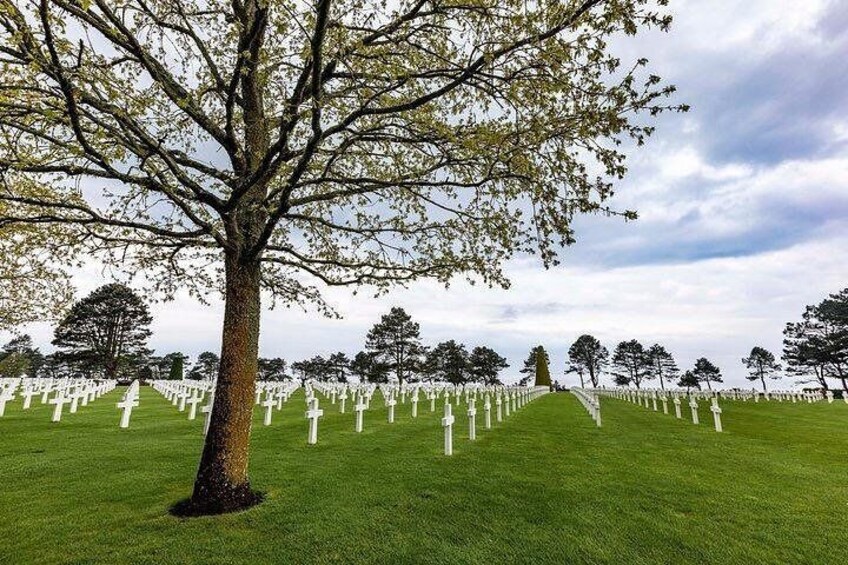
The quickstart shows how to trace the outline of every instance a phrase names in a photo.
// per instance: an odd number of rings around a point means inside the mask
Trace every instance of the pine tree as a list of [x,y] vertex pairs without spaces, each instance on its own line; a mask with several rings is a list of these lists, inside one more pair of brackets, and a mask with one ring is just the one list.
[[680,371],[672,355],[662,346],[658,344],[654,344],[646,352],[649,369],[653,377],[659,379],[662,390],[666,381],[671,382],[678,377]]
[[394,373],[399,383],[403,383],[414,371],[418,370],[424,351],[420,339],[420,328],[402,308],[393,307],[388,314],[382,316],[381,321],[370,330],[366,338],[366,350],[373,355],[375,359],[381,363]]
[[776,362],[774,354],[762,347],[755,346],[748,357],[742,359],[742,363],[749,369],[749,374],[746,378],[751,381],[760,381],[764,392],[767,393],[766,378],[770,378],[776,380],[781,378],[777,371],[781,371],[781,366]]
[[623,386],[633,384],[638,390],[644,380],[654,378],[650,373],[650,366],[648,357],[641,343],[634,339],[633,340],[620,342],[616,348],[613,355],[612,362],[614,369],[613,375],[616,384]]
[[608,361],[609,353],[607,349],[593,336],[586,334],[579,337],[572,345],[569,349],[568,355],[570,364],[565,372],[575,372],[579,374],[581,379],[581,389],[583,386],[583,375],[588,374],[593,387],[598,387],[600,375]]
[[83,299],[73,305],[68,313],[55,329],[53,343],[69,362],[86,365],[93,369],[101,370],[106,378],[113,379],[134,360],[149,354],[145,346],[151,333],[149,329],[152,320],[147,306],[141,298],[124,284],[108,284],[97,289]]
[[542,345],[536,347],[535,361],[536,365],[535,370],[535,386],[542,386],[551,387],[551,379],[549,369],[549,361],[547,353]]
[[182,354],[178,354],[173,357],[169,370],[168,377],[169,380],[183,380],[184,376],[184,358]]
[[468,359],[471,380],[488,385],[500,384],[499,375],[500,371],[509,367],[507,360],[492,349],[485,346],[477,346],[471,352]]
[[707,359],[702,357],[695,362],[695,366],[692,372],[698,380],[700,382],[706,383],[709,390],[711,390],[711,382],[721,383],[723,380],[721,373],[718,367],[717,367]]

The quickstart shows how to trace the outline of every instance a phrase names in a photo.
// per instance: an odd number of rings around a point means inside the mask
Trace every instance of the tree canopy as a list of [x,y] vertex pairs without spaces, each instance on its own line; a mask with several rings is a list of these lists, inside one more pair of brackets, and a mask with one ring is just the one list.
[[101,371],[106,378],[115,378],[138,358],[149,353],[146,347],[147,341],[151,333],[149,327],[152,321],[148,307],[141,298],[127,286],[115,283],[102,286],[74,304],[55,329],[53,343],[67,361],[87,365]]
[[707,359],[703,357],[696,360],[692,373],[693,373],[700,383],[705,383],[710,391],[712,382],[720,383],[723,382],[723,378],[720,369]]
[[583,387],[583,375],[588,374],[591,383],[594,388],[598,387],[600,375],[604,368],[608,364],[609,353],[607,349],[602,345],[598,339],[591,335],[583,334],[572,344],[568,351],[569,361],[569,366],[566,372],[575,372],[580,375],[581,383]]
[[648,369],[653,377],[658,379],[663,390],[665,386],[665,382],[673,382],[678,376],[680,372],[678,367],[671,353],[666,350],[662,345],[655,344],[646,351]]
[[424,349],[421,344],[419,323],[413,321],[410,315],[400,307],[394,307],[367,333],[365,348],[391,372],[393,372],[398,382],[402,383],[418,370],[420,364],[423,359]]
[[476,346],[471,351],[468,357],[468,364],[470,376],[470,380],[489,385],[501,384],[499,377],[501,371],[509,367],[507,360],[492,349],[486,346]]
[[800,322],[787,323],[784,332],[783,360],[785,361],[787,373],[801,379],[817,382],[823,389],[828,389],[828,378],[840,379],[844,389],[848,392],[848,287],[838,293],[832,294],[817,305],[807,306]]
[[781,378],[779,372],[781,368],[780,364],[776,362],[774,354],[764,348],[756,345],[752,349],[748,357],[742,359],[742,362],[750,372],[746,377],[749,381],[760,381],[764,392],[768,392],[766,384],[766,378],[777,379]]
[[627,341],[623,341],[618,344],[613,354],[612,363],[614,370],[612,374],[617,385],[632,385],[639,389],[644,380],[654,378],[650,371],[651,367],[649,360],[643,345],[635,339]]
[[634,218],[635,212],[612,207],[613,183],[626,174],[626,150],[646,141],[660,112],[685,109],[666,100],[675,90],[648,71],[646,59],[623,60],[613,51],[619,37],[671,25],[663,0],[569,0],[564,2],[404,0],[227,1],[155,0],[0,0],[0,62],[3,68],[0,115],[0,226],[65,227],[79,250],[133,273],[143,273],[152,288],[169,296],[182,287],[202,299],[209,289],[222,289],[225,299],[220,370],[211,421],[191,502],[198,513],[239,509],[258,500],[247,479],[251,403],[257,371],[261,291],[286,304],[313,303],[328,311],[317,285],[371,285],[379,291],[426,276],[447,283],[455,274],[506,286],[502,265],[518,250],[537,253],[545,266],[558,262],[558,247],[574,242],[573,218],[584,213],[602,213]]

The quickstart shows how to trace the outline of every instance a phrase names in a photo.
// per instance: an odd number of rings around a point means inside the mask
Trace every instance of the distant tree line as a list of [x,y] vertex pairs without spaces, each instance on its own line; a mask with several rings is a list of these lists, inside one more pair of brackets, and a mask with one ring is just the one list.
[[[200,353],[194,361],[179,351],[159,356],[147,347],[152,319],[145,301],[125,285],[108,283],[72,305],[54,329],[55,353],[42,354],[28,335],[17,335],[0,349],[0,377],[101,377],[105,378],[214,379],[218,373],[219,356],[211,351]],[[394,307],[367,332],[363,349],[351,357],[341,351],[291,363],[281,358],[259,358],[258,378],[262,380],[309,379],[344,382],[352,378],[371,383],[431,381],[437,380],[455,383],[501,384],[501,372],[510,366],[504,357],[486,345],[470,347],[450,339],[429,347],[422,342],[419,325],[402,308]],[[757,345],[741,360],[748,372],[747,378],[767,391],[769,382],[788,376],[827,390],[830,380],[838,380],[848,392],[848,288],[804,309],[800,321],[785,324],[782,363],[766,348]],[[697,359],[692,368],[681,372],[672,354],[660,343],[647,347],[635,339],[618,342],[612,353],[593,335],[583,334],[570,346],[564,375],[576,374],[582,386],[599,387],[602,374],[608,373],[616,385],[640,388],[646,384],[673,385],[687,389],[712,389],[713,384],[724,382],[721,370],[705,356]],[[540,345],[532,348],[520,371],[522,383],[550,383],[548,352]]]

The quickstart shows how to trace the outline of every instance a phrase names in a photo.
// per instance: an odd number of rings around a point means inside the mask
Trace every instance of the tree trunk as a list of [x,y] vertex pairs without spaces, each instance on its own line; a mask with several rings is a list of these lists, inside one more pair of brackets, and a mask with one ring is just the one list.
[[190,504],[194,514],[210,514],[234,511],[248,507],[258,502],[262,497],[251,490],[248,475],[248,455],[256,376],[258,367],[258,344],[260,324],[260,268],[258,260],[243,261],[237,253],[227,253],[225,260],[226,288],[224,317],[220,366],[211,419]]
[[761,375],[761,380],[763,387],[764,393],[768,394],[767,393],[766,383],[764,377],[764,376]]
[[708,387],[708,391],[709,389],[711,392],[711,387],[710,380],[709,379],[705,380],[705,381]]

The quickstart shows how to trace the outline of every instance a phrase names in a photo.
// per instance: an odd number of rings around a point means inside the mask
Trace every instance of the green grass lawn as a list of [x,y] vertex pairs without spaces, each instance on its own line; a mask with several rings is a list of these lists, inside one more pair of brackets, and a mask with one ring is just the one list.
[[262,408],[255,411],[251,467],[253,486],[268,493],[266,502],[241,514],[179,520],[168,513],[169,506],[189,495],[202,443],[202,417],[191,423],[152,389],[142,388],[141,406],[133,412],[131,429],[119,430],[118,390],[54,424],[49,423],[51,408],[34,401],[32,410],[22,413],[19,400],[9,404],[0,424],[0,563],[231,563],[567,563],[571,562],[714,563],[845,563],[848,558],[848,405],[723,402],[725,434],[715,434],[706,404],[701,403],[701,426],[618,400],[602,400],[604,427],[598,430],[572,394],[553,394],[540,398],[489,431],[478,428],[478,441],[468,442],[464,407],[458,410],[454,457],[442,455],[441,406],[431,415],[428,402],[419,404],[419,419],[410,419],[410,404],[398,406],[396,424],[387,424],[382,402],[375,399],[361,435],[354,432],[354,414],[341,414],[325,400],[317,446],[307,446],[302,391],[278,412],[271,427],[262,427]]

